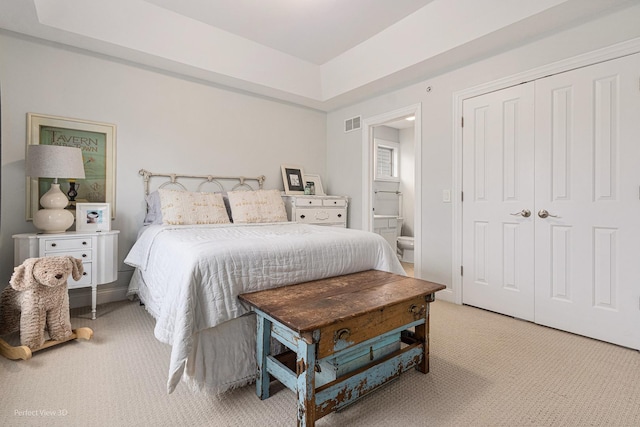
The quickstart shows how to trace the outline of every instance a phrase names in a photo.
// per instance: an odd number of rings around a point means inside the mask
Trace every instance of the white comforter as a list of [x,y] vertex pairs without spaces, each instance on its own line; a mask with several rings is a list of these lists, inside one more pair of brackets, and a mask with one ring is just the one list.
[[[126,263],[139,269],[153,299],[152,313],[156,318],[155,335],[157,339],[172,346],[168,390],[172,392],[184,373],[186,361],[200,332],[241,316],[249,311],[236,297],[242,293],[372,269],[404,274],[395,252],[382,237],[376,234],[357,230],[290,223],[274,224],[186,226],[147,226],[125,259]],[[198,373],[192,373],[198,383]],[[209,366],[205,369],[219,368]]]

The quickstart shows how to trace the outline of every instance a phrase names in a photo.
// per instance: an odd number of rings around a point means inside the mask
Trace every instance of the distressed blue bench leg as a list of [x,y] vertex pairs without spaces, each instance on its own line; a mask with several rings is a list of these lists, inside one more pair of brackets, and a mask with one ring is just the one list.
[[256,347],[257,365],[256,392],[261,400],[267,399],[269,396],[269,391],[270,377],[267,371],[267,358],[270,353],[270,342],[272,322],[267,319],[258,312],[257,319],[257,334]]
[[307,427],[313,427],[315,422],[315,365],[316,361],[315,354],[315,344],[308,344],[303,339],[299,339],[298,343],[296,363],[298,406],[298,426]]
[[429,362],[429,343],[430,321],[430,303],[435,301],[435,294],[430,294],[425,297],[426,308],[425,311],[425,324],[415,327],[415,337],[418,341],[423,343],[423,358],[421,363],[416,366],[416,369],[420,372],[426,374],[430,371]]

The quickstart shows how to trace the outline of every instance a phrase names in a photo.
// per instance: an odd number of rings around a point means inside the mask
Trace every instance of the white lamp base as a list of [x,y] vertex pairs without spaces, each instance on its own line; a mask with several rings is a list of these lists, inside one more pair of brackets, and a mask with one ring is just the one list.
[[49,191],[42,196],[39,203],[45,208],[38,211],[34,214],[33,222],[34,226],[45,233],[64,233],[74,223],[74,215],[69,211],[64,209],[68,204],[68,199],[60,189],[60,184],[52,183]]

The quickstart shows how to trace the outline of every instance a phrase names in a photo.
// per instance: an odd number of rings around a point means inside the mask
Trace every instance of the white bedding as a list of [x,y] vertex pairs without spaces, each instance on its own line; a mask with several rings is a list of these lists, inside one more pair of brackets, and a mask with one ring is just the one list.
[[[255,358],[248,355],[255,347],[254,316],[243,316],[249,311],[236,297],[242,293],[372,269],[405,274],[394,251],[382,237],[376,234],[357,230],[309,225],[288,222],[271,224],[171,226],[151,225],[140,235],[124,262],[137,268],[129,290],[129,294],[138,294],[156,320],[155,335],[157,339],[172,346],[168,390],[172,392],[182,377],[195,388],[219,391],[250,382],[255,374]],[[246,356],[243,362],[238,361],[239,354]],[[245,340],[237,340],[240,333]]]

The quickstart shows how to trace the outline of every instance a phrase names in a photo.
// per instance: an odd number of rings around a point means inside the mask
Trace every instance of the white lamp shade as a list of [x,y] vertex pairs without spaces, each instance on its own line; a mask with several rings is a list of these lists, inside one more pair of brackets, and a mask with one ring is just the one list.
[[80,148],[54,145],[28,145],[27,149],[26,164],[26,175],[35,178],[62,178],[85,179],[85,173],[83,163],[82,152]]

